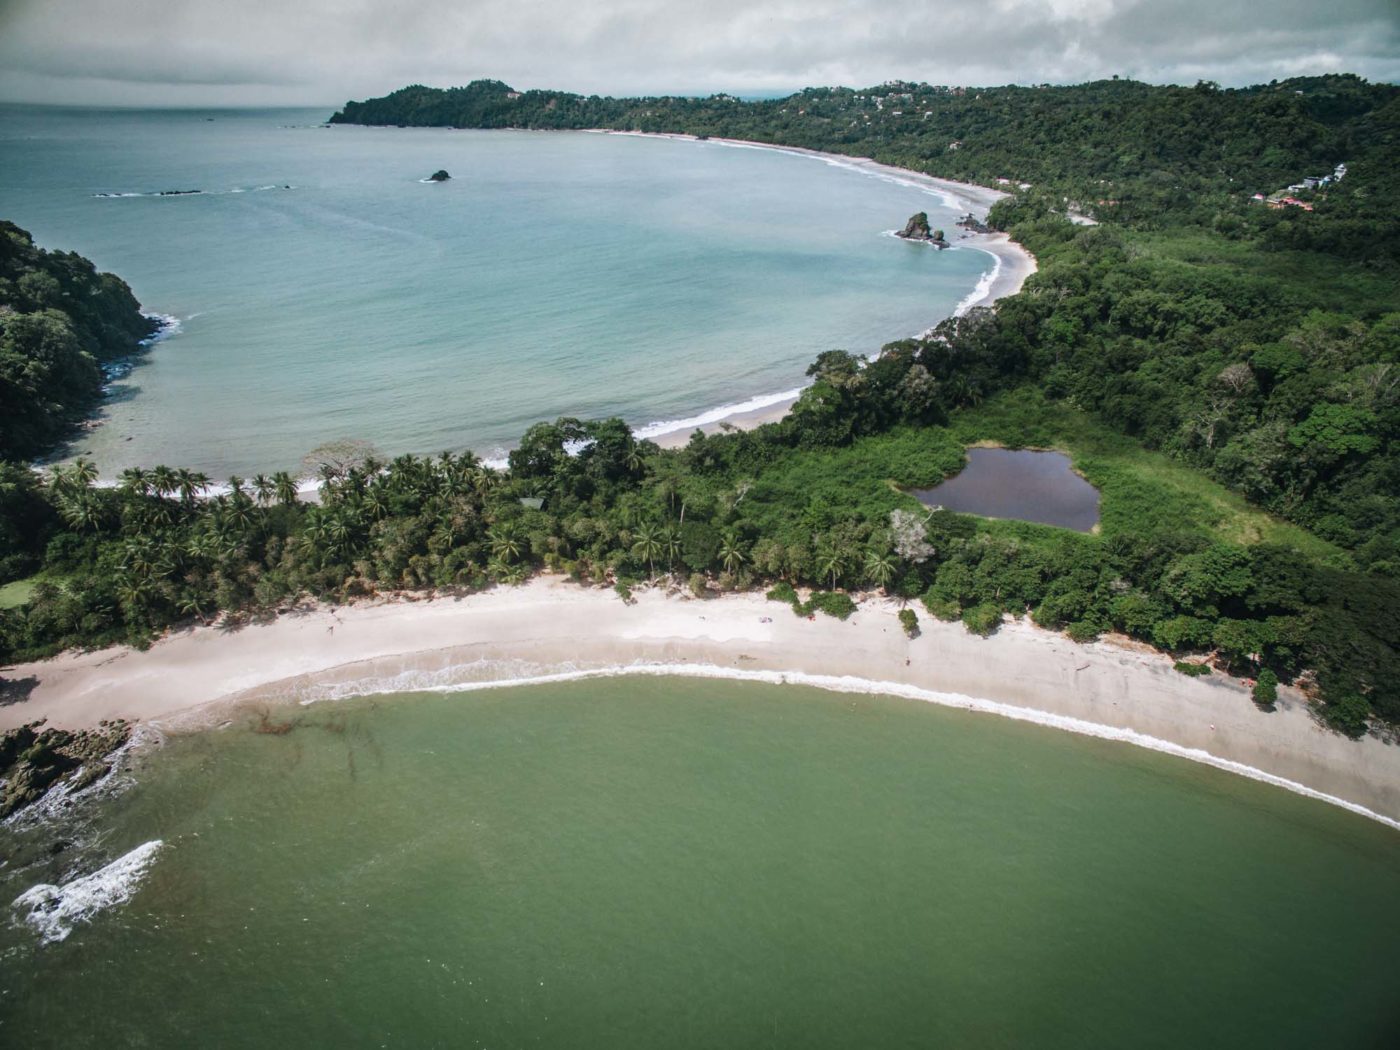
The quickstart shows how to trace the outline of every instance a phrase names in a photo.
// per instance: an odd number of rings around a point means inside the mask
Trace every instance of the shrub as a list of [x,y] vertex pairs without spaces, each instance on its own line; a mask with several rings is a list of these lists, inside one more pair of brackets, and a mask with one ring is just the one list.
[[688,587],[692,596],[699,598],[703,598],[707,596],[708,592],[708,581],[705,575],[699,572],[692,573],[688,580]]
[[632,604],[634,600],[630,587],[627,583],[620,581],[615,584],[614,590],[625,604]]
[[961,619],[964,625],[970,632],[985,637],[995,632],[1002,622],[1002,611],[998,606],[988,603],[982,603],[963,611]]
[[1196,677],[1208,675],[1212,673],[1211,667],[1207,664],[1184,661],[1177,661],[1174,666],[1177,671],[1187,676]]
[[918,620],[914,610],[907,608],[899,610],[898,617],[905,634],[911,639],[917,637],[920,633],[918,624]]
[[798,604],[798,596],[791,584],[786,581],[779,581],[766,594],[767,599],[793,605]]
[[808,603],[809,607],[841,620],[845,620],[857,610],[857,606],[847,593],[819,591],[814,593]]
[[1278,680],[1276,675],[1272,670],[1264,669],[1260,673],[1252,689],[1252,698],[1256,704],[1265,709],[1272,709],[1277,699],[1277,690]]
[[1356,693],[1348,692],[1327,701],[1322,712],[1327,723],[1333,728],[1352,738],[1359,738],[1366,733],[1371,712],[1370,706],[1364,697]]
[[962,614],[961,608],[957,602],[937,596],[930,592],[924,595],[921,600],[928,612],[937,619],[946,622],[953,622],[959,620]]
[[1101,632],[1098,625],[1088,621],[1081,620],[1068,624],[1064,631],[1070,639],[1078,643],[1086,643],[1096,640]]

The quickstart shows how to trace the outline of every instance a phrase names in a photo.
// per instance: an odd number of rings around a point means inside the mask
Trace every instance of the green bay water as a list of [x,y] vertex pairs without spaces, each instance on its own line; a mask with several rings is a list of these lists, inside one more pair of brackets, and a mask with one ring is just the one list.
[[[74,922],[68,938],[44,946],[16,908],[0,937],[0,1041],[9,1046],[430,1047],[1387,1047],[1400,1031],[1395,976],[1400,959],[1400,838],[1393,830],[1306,798],[1142,749],[910,701],[750,683],[628,678],[451,694],[387,696],[248,714],[223,730],[177,738],[139,761],[134,785],[89,813],[86,838],[75,814],[39,830],[0,829],[11,861],[0,873],[6,895],[162,841],[129,901]],[[50,858],[45,843],[58,834],[80,843]]]
[[[43,247],[77,251],[128,280],[146,310],[177,317],[181,327],[115,388],[104,426],[75,444],[109,475],[123,466],[168,463],[225,475],[298,467],[304,455],[332,439],[368,440],[386,454],[470,449],[495,458],[541,418],[621,416],[636,427],[687,420],[798,388],[815,354],[835,347],[866,353],[932,326],[972,294],[995,260],[970,247],[940,252],[888,236],[917,210],[952,233],[956,209],[926,190],[808,157],[707,143],[597,134],[321,126],[329,110],[138,111],[2,106],[0,110],[0,215],[30,230]],[[454,175],[446,184],[422,181],[440,167]]]

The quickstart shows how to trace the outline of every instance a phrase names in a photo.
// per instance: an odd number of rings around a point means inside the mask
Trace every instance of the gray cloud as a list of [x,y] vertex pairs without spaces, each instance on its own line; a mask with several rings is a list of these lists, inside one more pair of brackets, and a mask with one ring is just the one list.
[[1307,73],[1349,70],[1377,80],[1400,80],[1400,13],[1395,0],[1274,0],[1266,6],[1229,0],[943,0],[893,7],[883,0],[617,0],[585,5],[565,0],[148,0],[0,0],[0,97],[51,101],[186,104],[332,103],[381,93],[412,81],[447,86],[490,75],[523,87],[554,87],[585,92],[782,91],[817,84],[867,85],[895,78],[954,84],[1073,82],[1117,73],[1162,83],[1205,79],[1236,85]]

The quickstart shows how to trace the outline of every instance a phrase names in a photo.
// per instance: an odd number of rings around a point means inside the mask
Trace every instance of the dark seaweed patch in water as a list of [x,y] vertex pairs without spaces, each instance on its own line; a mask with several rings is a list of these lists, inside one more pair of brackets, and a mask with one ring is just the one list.
[[968,449],[968,464],[963,471],[932,489],[914,490],[914,495],[926,505],[993,518],[1029,521],[1090,533],[1099,520],[1099,491],[1071,470],[1069,457],[1057,452],[987,448]]

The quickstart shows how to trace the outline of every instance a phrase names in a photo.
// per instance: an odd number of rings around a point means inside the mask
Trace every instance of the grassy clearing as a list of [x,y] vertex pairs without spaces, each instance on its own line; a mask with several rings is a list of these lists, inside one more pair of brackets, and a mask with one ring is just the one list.
[[16,608],[28,603],[38,585],[38,577],[31,577],[26,579],[11,582],[0,587],[0,609]]
[[[745,517],[769,535],[783,534],[792,525],[791,508],[801,507],[804,528],[819,531],[848,516],[879,523],[895,508],[918,506],[904,489],[929,487],[963,468],[966,446],[985,445],[1058,449],[1070,455],[1074,468],[1102,492],[1100,537],[1176,532],[1201,533],[1212,539],[1244,545],[1265,543],[1293,548],[1311,560],[1349,569],[1352,561],[1345,551],[1301,528],[1266,513],[1197,470],[1152,451],[1071,408],[1046,402],[1035,389],[1027,386],[956,414],[947,427],[905,428],[862,439],[841,450],[792,451],[761,473],[746,497]],[[1051,526],[964,516],[979,531],[1029,542],[1068,543],[1074,534]]]
[[745,515],[767,535],[780,535],[792,522],[791,508],[803,508],[802,518],[807,527],[820,531],[847,517],[884,521],[895,508],[915,509],[919,504],[901,488],[931,486],[961,469],[965,462],[964,446],[944,428],[900,428],[885,434],[865,438],[841,449],[792,451],[761,473],[746,496]]
[[1105,538],[1121,534],[1145,535],[1162,531],[1205,532],[1220,540],[1247,545],[1266,543],[1294,548],[1311,559],[1342,567],[1350,567],[1351,559],[1343,550],[1297,526],[1266,513],[1203,474],[1112,431],[1082,413],[1060,405],[1048,404],[1029,386],[992,399],[977,408],[958,413],[947,430],[962,444],[992,443],[1016,447],[1056,448],[1070,454],[1075,469],[1101,490],[1101,533]]

